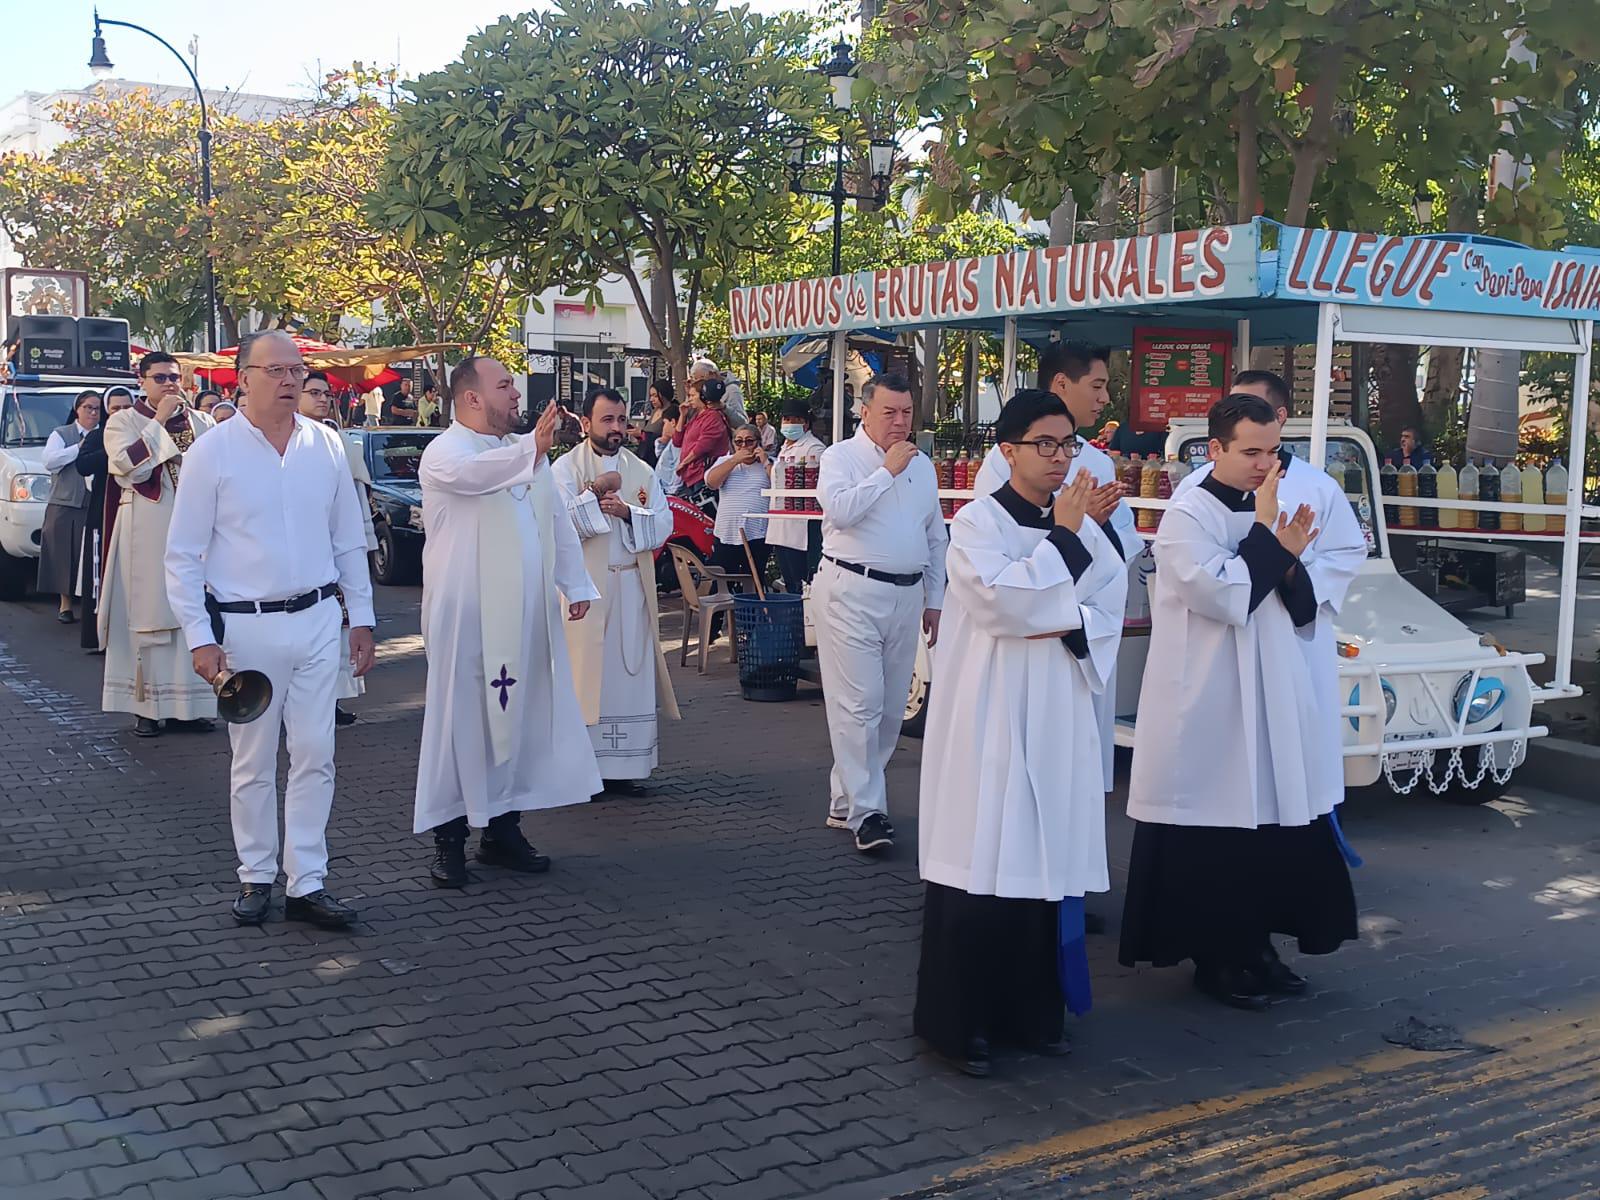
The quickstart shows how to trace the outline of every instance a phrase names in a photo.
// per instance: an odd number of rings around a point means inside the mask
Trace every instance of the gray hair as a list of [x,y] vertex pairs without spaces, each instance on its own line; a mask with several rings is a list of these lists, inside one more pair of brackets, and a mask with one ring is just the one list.
[[749,421],[734,428],[730,436],[735,438],[738,434],[747,432],[755,438],[759,445],[760,439],[760,433],[758,428]]
[[714,362],[707,358],[698,358],[689,367],[688,376],[691,379],[716,376],[720,374],[719,370]]
[[245,335],[239,343],[236,361],[236,369],[241,370],[248,366],[255,345],[268,338],[275,337],[288,338],[293,345],[293,338],[282,329],[269,329],[258,331]]

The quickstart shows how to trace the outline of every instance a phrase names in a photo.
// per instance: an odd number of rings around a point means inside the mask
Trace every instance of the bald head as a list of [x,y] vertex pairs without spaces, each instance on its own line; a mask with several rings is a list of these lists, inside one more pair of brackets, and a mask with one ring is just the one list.
[[237,358],[238,390],[242,410],[261,428],[291,420],[299,407],[303,382],[307,373],[300,351],[293,338],[282,330],[265,330],[248,335],[241,340]]

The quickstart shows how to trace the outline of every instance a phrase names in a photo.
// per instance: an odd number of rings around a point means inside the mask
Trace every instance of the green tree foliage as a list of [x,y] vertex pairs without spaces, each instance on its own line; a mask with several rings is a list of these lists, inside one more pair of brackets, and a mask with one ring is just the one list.
[[[1018,0],[898,0],[883,16],[890,43],[871,70],[880,87],[913,95],[920,110],[943,129],[945,149],[964,174],[985,190],[1004,192],[1042,216],[1069,190],[1088,207],[1104,175],[1176,165],[1211,219],[1244,219],[1263,211],[1293,222],[1375,227],[1402,217],[1418,183],[1449,196],[1478,190],[1493,151],[1504,148],[1534,164],[1532,187],[1497,202],[1488,215],[1498,233],[1545,245],[1560,237],[1563,190],[1558,159],[1574,133],[1572,87],[1600,54],[1600,26],[1593,6],[1561,0]],[[1538,66],[1505,63],[1506,30],[1524,28]],[[1504,133],[1494,101],[1523,101]]]
[[[740,260],[780,242],[792,202],[787,193],[782,134],[788,126],[816,124],[823,82],[803,68],[811,27],[799,16],[762,17],[743,7],[720,8],[711,0],[649,0],[628,6],[613,0],[563,0],[552,9],[503,21],[470,40],[459,61],[407,85],[414,99],[402,107],[388,172],[374,206],[413,245],[444,234],[459,235],[517,266],[520,284],[531,294],[550,286],[593,289],[605,275],[626,279],[649,325],[652,343],[682,379],[706,294],[731,279]],[[652,270],[670,280],[674,300],[656,313],[648,302]]]

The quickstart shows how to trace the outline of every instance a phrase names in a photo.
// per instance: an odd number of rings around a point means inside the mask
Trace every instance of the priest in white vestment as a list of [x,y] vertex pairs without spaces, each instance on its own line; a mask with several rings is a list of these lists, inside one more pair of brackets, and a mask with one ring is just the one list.
[[184,453],[197,437],[213,427],[211,420],[185,403],[180,367],[171,355],[151,351],[138,366],[145,395],[134,406],[112,414],[103,431],[109,478],[121,493],[117,507],[107,513],[102,592],[97,618],[105,659],[102,706],[104,711],[133,713],[137,737],[157,737],[165,722],[210,729],[217,712],[214,690],[194,675],[188,647],[168,598],[163,562]]
[[960,510],[951,525],[938,672],[924,741],[919,826],[920,874],[927,883],[915,1031],[968,1074],[989,1074],[991,1043],[1000,1042],[1047,1054],[1063,1053],[1063,1006],[1070,1000],[1075,1012],[1088,1009],[1082,899],[1087,892],[1108,890],[1099,725],[1093,701],[1111,682],[1128,581],[1121,555],[1090,514],[1096,491],[1093,475],[1081,471],[1063,488],[1077,440],[1067,407],[1051,392],[1027,388],[1011,398],[996,421],[996,436],[1013,470],[1011,482]]
[[[338,440],[350,470],[360,504],[368,556],[379,547],[371,511],[370,497],[371,477],[361,453],[340,431]],[[338,428],[332,401],[330,379],[324,371],[315,370],[308,373],[302,388],[299,411],[309,419]],[[350,649],[350,622],[342,593],[340,599],[342,613],[340,666],[336,695],[338,700],[355,699],[365,694],[365,679],[354,674]],[[346,727],[357,722],[356,714],[335,703],[336,726]]]
[[[566,639],[575,685],[606,794],[639,796],[659,759],[658,711],[675,720],[680,716],[660,642],[654,552],[670,538],[674,520],[662,487],[650,467],[624,447],[628,412],[623,396],[610,388],[592,390],[583,402],[581,421],[586,438],[554,464],[555,478],[582,546],[587,575],[601,594],[585,620],[566,624]],[[621,481],[615,490],[596,485],[614,474]]]
[[1156,572],[1151,585],[1152,630],[1137,725],[1128,810],[1136,825],[1122,928],[1121,962],[1166,966],[1191,958],[1199,990],[1234,1008],[1262,1009],[1274,995],[1303,993],[1307,983],[1278,958],[1271,934],[1294,936],[1302,953],[1323,954],[1356,937],[1355,902],[1334,809],[1343,797],[1343,767],[1332,680],[1336,679],[1330,605],[1320,600],[1304,557],[1317,534],[1310,506],[1280,514],[1279,426],[1270,404],[1255,395],[1234,393],[1210,410],[1212,471],[1166,510],[1155,542]]
[[467,881],[464,847],[469,825],[483,829],[476,860],[528,873],[548,871],[549,859],[530,846],[520,827],[519,813],[585,802],[601,787],[593,753],[573,684],[557,595],[567,597],[566,619],[580,621],[599,594],[584,572],[582,549],[555,484],[547,453],[565,412],[551,403],[528,437],[510,436],[522,399],[504,365],[489,357],[471,357],[458,364],[450,380],[454,423],[426,446],[419,469],[426,530],[422,622],[428,665],[413,832],[433,832],[436,852],[431,874],[440,887],[461,888]]

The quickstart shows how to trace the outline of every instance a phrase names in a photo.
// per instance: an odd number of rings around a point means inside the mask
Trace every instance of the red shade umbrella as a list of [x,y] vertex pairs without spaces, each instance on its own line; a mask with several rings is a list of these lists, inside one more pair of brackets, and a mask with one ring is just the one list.
[[[347,389],[367,390],[399,382],[403,376],[387,366],[318,367]],[[237,386],[238,371],[231,367],[196,367],[196,373],[205,376],[213,386]],[[290,335],[302,355],[336,352],[344,348],[302,335]],[[216,351],[218,357],[237,359],[238,345]]]

